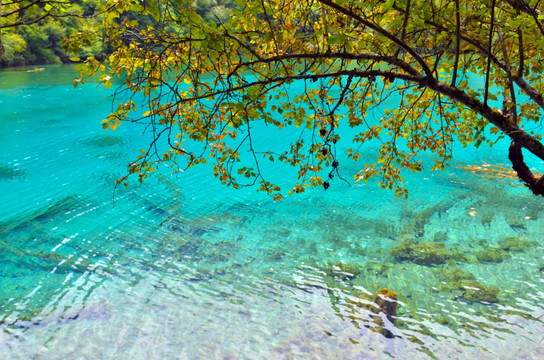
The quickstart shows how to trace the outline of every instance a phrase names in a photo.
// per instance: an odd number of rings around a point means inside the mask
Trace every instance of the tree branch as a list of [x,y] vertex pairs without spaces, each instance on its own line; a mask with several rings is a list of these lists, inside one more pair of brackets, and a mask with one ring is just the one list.
[[422,84],[425,82],[426,78],[422,76],[417,76],[406,74],[395,73],[386,71],[378,70],[361,71],[357,70],[341,70],[341,71],[319,74],[306,74],[292,75],[261,80],[251,82],[225,89],[214,91],[207,93],[184,98],[178,100],[178,103],[183,103],[206,99],[212,98],[219,95],[237,92],[255,86],[259,86],[277,83],[289,82],[295,80],[300,80],[311,79],[311,80],[344,76],[361,77],[367,78],[381,76],[391,79],[399,79]]
[[316,0],[319,2],[344,14],[351,18],[375,31],[390,40],[400,48],[404,50],[413,57],[416,61],[422,68],[424,73],[429,77],[433,77],[432,71],[417,51],[412,48],[406,43],[390,33],[378,25],[373,23],[354,13],[353,11],[335,3],[330,0]]
[[486,119],[517,143],[528,150],[539,158],[544,160],[544,145],[539,141],[520,128],[518,124],[512,122],[508,117],[493,109],[462,91],[449,85],[436,81],[434,82],[430,81],[427,86],[432,89],[468,107]]
[[537,179],[526,164],[523,157],[521,146],[516,141],[512,141],[509,148],[509,152],[508,156],[513,168],[516,172],[518,176],[532,192],[536,195],[540,195],[544,196],[544,176],[541,176]]
[[456,14],[456,45],[455,56],[453,72],[451,84],[451,86],[456,86],[456,81],[459,61],[460,53],[460,9],[459,0],[455,0]]
[[269,63],[278,62],[284,60],[311,60],[326,59],[335,60],[339,59],[344,60],[367,61],[383,62],[397,67],[409,74],[416,77],[423,76],[417,70],[407,63],[397,58],[388,56],[369,53],[355,54],[332,52],[328,52],[324,53],[307,54],[303,53],[293,53],[274,56],[267,58],[263,58],[257,55],[259,60],[239,64],[236,70],[237,70],[243,67],[247,67],[261,63]]
[[[497,0],[492,0],[491,11],[491,22],[490,27],[487,53],[490,54],[492,53],[493,27],[494,27],[495,15],[494,16],[495,8],[495,1]],[[491,60],[489,56],[487,59],[487,65],[485,79],[484,103],[485,106],[487,106],[488,95],[489,87],[489,80],[491,65]]]

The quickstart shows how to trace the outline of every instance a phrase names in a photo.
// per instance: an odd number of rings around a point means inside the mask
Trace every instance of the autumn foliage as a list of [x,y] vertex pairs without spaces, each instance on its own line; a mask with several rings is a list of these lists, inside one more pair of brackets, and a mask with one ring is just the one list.
[[[82,77],[106,67],[109,72],[101,80],[109,87],[113,76],[123,79],[122,91],[144,95],[147,107],[143,113],[138,113],[132,101],[122,103],[104,122],[104,127],[114,129],[125,121],[147,122],[153,130],[154,141],[129,168],[125,182],[131,174],[137,174],[141,180],[156,169],[157,163],[168,164],[175,171],[208,162],[213,165],[213,173],[223,184],[235,187],[253,185],[279,199],[287,192],[297,193],[313,186],[328,187],[338,165],[337,144],[352,142],[346,156],[360,162],[359,144],[376,143],[378,148],[373,161],[360,164],[360,172],[354,175],[356,182],[378,177],[380,187],[392,189],[400,196],[405,196],[402,171],[422,171],[421,153],[434,153],[433,171],[443,169],[451,159],[454,142],[477,147],[483,143],[493,144],[502,137],[508,137],[516,150],[510,158],[516,170],[529,171],[520,178],[536,193],[544,193],[537,188],[541,183],[523,163],[522,148],[544,160],[544,150],[538,130],[543,108],[544,4],[537,1],[511,0],[446,1],[426,0],[264,0],[235,2],[228,17],[203,20],[192,1],[174,0],[135,1],[119,0],[104,2],[112,9],[104,16],[102,30],[97,37],[114,49],[106,64],[88,57],[82,70]],[[286,149],[271,149],[263,154],[255,151],[252,140],[254,130],[259,124],[273,127],[280,132],[305,134],[294,138]],[[259,168],[263,161],[279,162],[296,167],[298,175],[288,190],[266,180]],[[131,13],[143,14],[153,19],[153,24],[142,25]],[[338,129],[343,126],[354,128],[353,137],[345,138]],[[385,109],[378,120],[369,119],[368,114],[377,108]],[[304,91],[294,93],[289,91],[293,84],[303,84]]]

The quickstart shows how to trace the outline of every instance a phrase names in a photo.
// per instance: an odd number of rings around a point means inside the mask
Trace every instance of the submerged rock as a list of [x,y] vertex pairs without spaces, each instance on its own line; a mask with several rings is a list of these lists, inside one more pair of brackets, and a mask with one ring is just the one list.
[[439,273],[438,274],[438,278],[444,282],[449,283],[458,283],[463,280],[473,280],[477,277],[471,273],[463,270],[458,267],[446,265],[438,269]]
[[390,253],[398,260],[403,261],[410,261],[420,265],[430,266],[444,264],[448,260],[456,258],[458,256],[451,252],[444,244],[436,242],[423,242],[414,244],[409,240],[401,243],[391,249]]
[[465,300],[472,302],[494,303],[498,303],[499,301],[498,295],[500,291],[499,288],[494,286],[488,287],[474,280],[464,280],[459,283],[459,289],[465,290],[462,296]]
[[500,248],[505,251],[519,252],[526,251],[533,247],[537,245],[537,243],[533,241],[528,241],[521,238],[513,237],[508,237],[504,239],[499,243]]
[[387,288],[381,288],[377,293],[375,297],[374,301],[378,306],[381,313],[384,313],[389,321],[394,324],[396,317],[398,305],[396,292],[392,290],[388,290]]
[[481,262],[499,263],[506,259],[510,257],[510,255],[505,251],[499,248],[487,248],[487,249],[475,253],[476,258]]
[[450,295],[447,297],[451,300],[464,300],[470,302],[477,302],[487,304],[500,302],[499,297],[500,289],[495,286],[487,286],[477,281],[475,276],[471,273],[455,267],[444,266],[436,271],[441,271],[436,275],[440,281],[437,290]]
[[481,224],[485,226],[485,225],[489,226],[492,222],[494,219],[496,214],[495,213],[492,208],[488,208],[490,209],[486,209],[479,211],[481,218]]
[[[395,324],[398,306],[397,295],[395,291],[382,288],[373,296],[369,293],[365,292],[356,293],[354,298],[348,300],[348,306],[355,314],[358,308],[363,308],[368,310],[373,314],[371,317],[373,325],[370,330],[380,333],[386,337],[391,338],[394,336],[393,335],[384,322],[384,316],[390,324]],[[352,317],[352,321],[356,323],[356,317]]]
[[516,212],[517,213],[507,213],[503,216],[505,216],[506,221],[511,228],[515,230],[526,230],[527,228],[527,224],[524,215],[520,214]]
[[333,264],[328,272],[329,275],[331,276],[340,278],[342,280],[351,280],[358,276],[362,271],[361,267],[355,264],[338,262]]

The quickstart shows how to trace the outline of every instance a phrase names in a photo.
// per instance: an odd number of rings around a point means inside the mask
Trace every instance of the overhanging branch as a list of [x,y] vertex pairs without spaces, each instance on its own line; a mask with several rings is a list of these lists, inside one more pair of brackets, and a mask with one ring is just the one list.
[[243,90],[256,86],[262,86],[277,83],[283,83],[298,80],[314,80],[326,78],[332,78],[345,76],[371,78],[372,77],[382,76],[391,80],[398,79],[422,84],[425,83],[426,78],[422,76],[416,76],[408,74],[389,72],[390,71],[374,70],[363,71],[357,70],[343,70],[339,71],[320,74],[303,74],[278,77],[249,82],[245,84],[215,91],[200,95],[180,99],[177,103],[183,103],[207,99],[220,95],[237,92]]
[[356,14],[352,11],[342,6],[337,4],[330,0],[316,0],[325,5],[334,9],[343,14],[355,20],[361,24],[366,26],[380,34],[385,37],[391,41],[400,48],[404,50],[413,57],[416,61],[422,68],[427,77],[433,77],[432,71],[417,51],[412,48],[408,44],[386,30],[376,24],[371,22]]

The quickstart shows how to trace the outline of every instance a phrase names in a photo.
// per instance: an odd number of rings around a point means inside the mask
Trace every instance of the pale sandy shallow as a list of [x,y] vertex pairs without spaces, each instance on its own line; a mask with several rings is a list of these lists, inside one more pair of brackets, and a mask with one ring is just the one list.
[[[137,320],[119,313],[108,320],[86,320],[67,324],[27,330],[22,341],[18,341],[4,334],[0,338],[0,351],[9,359],[189,359],[350,359],[358,358],[375,359],[390,358],[387,354],[406,359],[429,359],[416,344],[402,339],[387,340],[373,332],[362,330],[356,332],[349,323],[339,321],[323,306],[313,304],[304,312],[296,315],[269,305],[266,312],[277,315],[274,332],[268,332],[259,325],[261,317],[251,315],[251,308],[246,310],[249,314],[233,314],[219,326],[211,319],[179,309],[163,309],[151,312],[154,318],[142,316],[138,327],[123,325],[126,320]],[[500,338],[466,338],[474,347],[460,346],[458,340],[441,339],[437,340],[427,339],[426,347],[440,359],[540,359],[544,354],[544,350],[538,342],[541,338],[533,333],[528,339],[512,334],[501,333]],[[542,327],[535,328],[534,324],[521,324],[525,331],[530,325],[532,331],[542,333]],[[332,338],[322,333],[324,326],[335,334]],[[357,340],[359,344],[348,342],[349,338]],[[513,331],[520,332],[521,328],[514,326]]]
[[[79,293],[67,294],[55,305],[56,309],[36,324],[26,323],[27,329],[5,328],[0,333],[0,352],[5,359],[380,359],[388,358],[429,359],[422,346],[406,339],[413,335],[417,336],[438,359],[542,359],[544,348],[540,342],[544,333],[544,326],[540,323],[517,316],[505,316],[499,330],[488,329],[466,332],[420,320],[413,320],[411,329],[423,324],[432,329],[436,336],[430,337],[406,328],[391,329],[398,337],[390,340],[364,327],[358,328],[347,319],[343,320],[331,305],[328,295],[323,290],[300,291],[264,278],[215,279],[185,284],[178,282],[175,270],[169,276],[148,272],[146,278],[132,284],[114,280],[102,282],[86,300],[79,298]],[[81,288],[93,286],[98,277],[88,274],[81,277]],[[472,321],[486,321],[475,316]],[[75,304],[85,302],[84,308]]]

